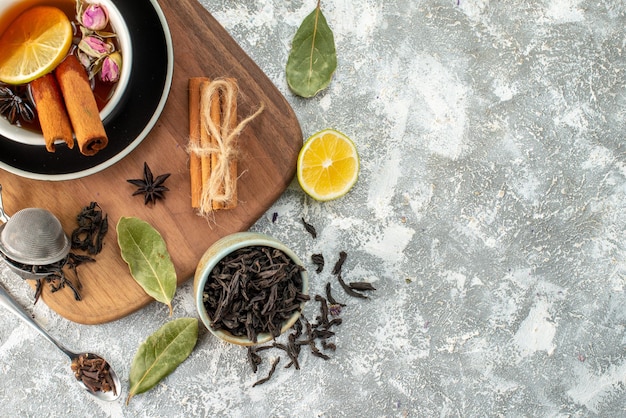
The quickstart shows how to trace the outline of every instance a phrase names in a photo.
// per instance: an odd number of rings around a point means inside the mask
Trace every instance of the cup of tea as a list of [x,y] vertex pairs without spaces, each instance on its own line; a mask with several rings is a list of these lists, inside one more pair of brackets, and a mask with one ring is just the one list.
[[[132,45],[130,32],[123,16],[113,1],[109,0],[85,0],[83,2],[86,8],[89,4],[100,4],[106,11],[109,23],[103,31],[116,33],[113,44],[122,57],[118,80],[114,82],[103,81],[98,73],[91,80],[101,119],[105,122],[115,117],[124,103],[132,69]],[[77,17],[76,0],[1,0],[0,5],[0,35],[23,13],[34,6],[50,6],[58,8],[66,14],[74,29],[74,40],[70,49],[69,53],[76,53],[77,43],[81,36]],[[45,143],[40,130],[36,124],[11,124],[7,118],[0,116],[0,135],[6,138],[29,145],[45,147]],[[16,86],[9,86],[0,82],[0,87],[16,88],[23,92],[27,99],[32,104],[32,97],[28,85]]]

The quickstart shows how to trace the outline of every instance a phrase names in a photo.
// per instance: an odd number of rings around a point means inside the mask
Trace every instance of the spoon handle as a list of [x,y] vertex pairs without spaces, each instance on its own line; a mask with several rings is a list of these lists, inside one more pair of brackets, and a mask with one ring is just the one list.
[[4,287],[0,285],[0,304],[20,318],[38,332],[49,341],[71,358],[72,358],[72,353],[57,341],[44,329],[25,311],[23,307],[16,302],[9,294]]

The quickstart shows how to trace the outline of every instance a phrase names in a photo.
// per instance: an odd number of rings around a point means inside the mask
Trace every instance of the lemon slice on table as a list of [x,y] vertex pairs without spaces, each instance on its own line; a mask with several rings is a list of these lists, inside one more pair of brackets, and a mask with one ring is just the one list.
[[17,17],[6,29],[0,38],[0,81],[9,84],[25,84],[52,71],[64,58],[67,54],[72,42],[73,33],[71,24],[65,13],[58,8],[46,6],[38,6],[27,10]]
[[319,201],[329,201],[345,195],[357,181],[359,169],[359,156],[355,145],[352,140],[342,133],[332,129],[325,129],[308,138],[299,153],[297,164],[297,176],[299,184],[308,195]]

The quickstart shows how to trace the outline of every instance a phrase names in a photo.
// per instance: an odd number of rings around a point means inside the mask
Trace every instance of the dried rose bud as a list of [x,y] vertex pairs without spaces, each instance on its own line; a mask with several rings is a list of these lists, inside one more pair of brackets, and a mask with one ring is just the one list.
[[116,82],[119,80],[122,63],[122,58],[120,52],[114,52],[103,59],[102,63],[102,67],[100,75],[102,81],[107,82]]
[[79,42],[78,47],[80,50],[84,52],[88,55],[95,58],[99,58],[109,53],[113,50],[113,46],[99,38],[94,36],[86,36]]
[[329,307],[329,313],[333,316],[339,316],[342,310],[342,306],[339,304],[331,304]]
[[92,63],[93,60],[94,59],[84,52],[80,50],[77,51],[77,56],[82,65],[86,68],[89,68]]
[[88,29],[96,31],[105,29],[108,24],[109,19],[107,9],[99,4],[92,4],[87,7],[83,13],[82,18],[82,24]]

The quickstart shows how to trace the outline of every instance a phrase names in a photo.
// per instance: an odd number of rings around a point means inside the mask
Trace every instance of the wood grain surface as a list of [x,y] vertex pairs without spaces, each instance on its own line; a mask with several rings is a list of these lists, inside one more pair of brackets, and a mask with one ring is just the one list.
[[[97,174],[71,181],[46,181],[26,179],[0,170],[5,209],[9,215],[27,207],[43,207],[56,214],[68,235],[76,226],[75,217],[81,209],[95,200],[108,216],[110,227],[101,253],[96,256],[96,261],[79,267],[82,301],[75,301],[71,290],[65,289],[52,294],[47,285],[41,298],[50,308],[71,321],[86,324],[96,324],[116,320],[138,310],[153,301],[135,282],[120,255],[115,227],[121,216],[136,216],[150,223],[162,234],[176,268],[178,283],[183,283],[193,276],[198,260],[210,245],[222,236],[247,229],[262,215],[290,184],[295,174],[297,154],[302,144],[302,133],[298,121],[286,100],[267,77],[236,43],[219,23],[195,0],[159,0],[172,34],[174,55],[174,74],[170,94],[163,112],[155,127],[135,150],[118,163]],[[191,207],[188,156],[185,149],[188,139],[188,79],[195,76],[237,78],[240,87],[239,108],[240,119],[252,113],[263,103],[266,109],[242,133],[240,141],[238,205],[236,209],[216,212],[214,219],[208,220],[196,215]],[[148,163],[155,174],[172,173],[165,185],[170,188],[165,199],[152,206],[145,206],[141,196],[131,196],[135,188],[125,180],[141,177],[144,160]]]

